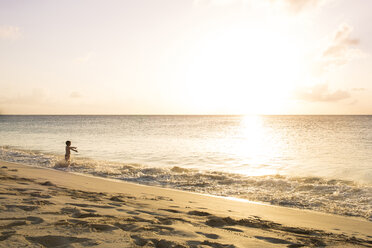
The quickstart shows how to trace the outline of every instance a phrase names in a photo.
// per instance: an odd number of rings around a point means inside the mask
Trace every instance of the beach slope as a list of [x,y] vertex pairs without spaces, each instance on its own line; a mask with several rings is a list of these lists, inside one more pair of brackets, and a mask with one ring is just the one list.
[[372,223],[362,219],[266,205],[197,194],[168,189],[133,184],[74,174],[56,170],[39,168],[0,161],[0,247],[163,247],[279,247],[372,247]]

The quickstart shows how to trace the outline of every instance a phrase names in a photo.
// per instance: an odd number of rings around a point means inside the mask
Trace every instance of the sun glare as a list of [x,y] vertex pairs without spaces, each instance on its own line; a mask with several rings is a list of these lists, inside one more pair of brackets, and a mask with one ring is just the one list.
[[[256,115],[244,116],[241,122],[241,131],[243,134],[244,139],[241,143],[239,153],[245,154],[249,154],[252,159],[257,159],[263,150],[263,140],[264,132],[261,117]],[[254,163],[258,163],[260,161],[251,161]]]
[[193,58],[187,65],[186,79],[199,105],[217,106],[221,99],[230,113],[260,114],[278,112],[283,101],[287,99],[301,72],[301,53],[300,48],[295,46],[290,36],[284,36],[275,30],[254,28],[250,29],[242,28],[226,30],[222,33],[206,35],[198,47],[194,50]]

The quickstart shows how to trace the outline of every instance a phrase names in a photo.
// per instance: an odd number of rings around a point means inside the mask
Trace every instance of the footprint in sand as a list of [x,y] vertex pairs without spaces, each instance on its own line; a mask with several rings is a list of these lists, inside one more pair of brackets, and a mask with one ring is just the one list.
[[110,225],[104,224],[89,224],[89,227],[94,230],[97,231],[106,232],[115,230],[119,229],[118,227]]
[[108,199],[112,201],[124,203],[125,201],[122,197],[118,196],[113,196],[110,198]]
[[187,245],[191,247],[199,246],[203,245],[203,247],[206,246],[220,248],[235,248],[236,246],[232,244],[224,244],[213,242],[209,242],[211,241],[206,240],[202,242],[198,241],[193,241],[187,241]]
[[28,183],[22,182],[17,182],[18,184],[23,185],[30,185]]
[[[130,211],[127,211],[125,212],[131,215],[137,215],[141,214],[136,211],[128,210]],[[119,211],[121,210],[116,209]]]
[[141,237],[137,235],[131,235],[131,239],[132,238],[134,243],[139,246],[144,246],[146,245],[158,247],[175,247],[183,248],[185,247],[175,242],[166,240],[164,239],[158,240],[160,239],[146,239]]
[[7,239],[13,235],[5,234],[4,235],[0,235],[0,241],[3,241]]
[[[42,218],[30,216],[29,217],[23,218],[1,218],[0,220],[14,220],[6,225],[0,226],[0,230],[5,229],[11,229],[16,227],[23,226],[30,224],[39,224],[43,222],[44,221]],[[7,239],[15,233],[16,231],[11,230],[7,230],[2,232],[2,236],[0,236],[0,241],[3,240]]]
[[181,211],[172,209],[157,209],[160,210],[165,211],[173,213],[183,213]]
[[135,235],[131,235],[131,239],[132,238],[134,243],[139,246],[143,246],[147,244],[149,240],[139,237],[141,236]]
[[126,204],[121,203],[107,203],[110,205],[116,207],[121,207],[121,206]]
[[[24,223],[22,222],[28,221],[32,224],[39,224],[45,221],[44,220],[43,218],[33,216],[29,216],[25,218],[0,218],[0,220],[15,220],[14,224],[12,224],[12,226],[22,225],[24,224],[15,224],[18,220],[19,223]],[[0,228],[1,229],[5,229],[7,228],[1,227]],[[25,224],[27,224],[26,222]]]
[[12,230],[9,230],[1,232],[0,239],[0,241],[3,241],[7,239],[13,235],[16,234],[16,231]]
[[33,192],[29,194],[34,197],[46,199],[51,198],[51,196],[49,195],[43,194],[39,192]]
[[59,226],[88,226],[89,222],[81,220],[75,219],[62,219],[64,220],[60,220],[54,223],[54,225]]
[[30,217],[26,217],[26,220],[30,221],[32,225],[33,224],[39,224],[45,221],[43,220],[45,219],[43,219],[39,217],[29,216]]
[[173,223],[174,222],[170,219],[166,217],[157,217],[159,216],[155,217],[158,221],[159,224],[166,225],[172,225]]
[[15,221],[14,221],[6,225],[2,226],[0,226],[0,229],[7,229],[18,226],[27,225],[27,222],[23,220],[17,220]]
[[57,186],[55,184],[49,181],[45,181],[47,182],[40,183],[40,185],[45,186]]
[[73,214],[72,213],[72,217],[77,218],[84,218],[97,217],[101,217],[101,215],[93,213],[81,213],[80,211],[78,212],[77,212]]
[[116,226],[121,229],[125,231],[138,231],[136,230],[140,228],[140,226],[130,223],[126,224],[120,223],[115,223],[115,227]]
[[245,232],[243,230],[235,228],[228,227],[224,227],[226,228],[222,228],[229,231],[240,232]]
[[86,227],[89,229],[84,228],[85,231],[89,231],[89,232],[93,231],[98,232],[110,232],[119,229],[119,227],[111,225],[105,224],[95,223],[91,223],[92,220],[85,221],[73,219],[63,219],[65,220],[60,220],[54,223],[54,225],[59,226],[71,227],[73,226],[74,228],[79,227]]
[[94,240],[86,238],[81,238],[64,236],[60,236],[46,235],[47,236],[42,236],[26,237],[27,240],[34,243],[37,243],[48,248],[57,247],[70,247],[70,245],[74,243],[78,243],[83,245],[97,245],[97,244]]
[[80,212],[80,210],[76,208],[68,207],[63,207],[65,208],[61,208],[60,213],[63,214],[73,214],[77,212]]
[[23,203],[29,204],[32,205],[40,206],[49,205],[54,205],[56,204],[52,202],[47,200],[41,200],[30,198],[32,199],[23,199]]
[[98,212],[96,210],[92,209],[83,208],[82,210],[86,212],[93,213]]
[[267,242],[275,244],[292,244],[290,245],[294,244],[294,243],[281,239],[269,237],[259,236],[254,236],[255,238],[266,241]]
[[14,191],[23,192],[27,191],[30,189],[22,188],[13,188]]
[[203,216],[210,216],[211,214],[207,212],[194,210],[195,211],[190,211],[187,213],[188,215]]
[[200,234],[208,238],[213,239],[219,239],[220,237],[220,236],[216,234],[212,234],[200,232],[195,232],[198,234]]
[[16,208],[21,209],[25,211],[32,211],[39,208],[37,207],[39,206],[35,206],[29,205],[31,206],[25,205],[5,205],[5,207],[9,210],[15,209]]
[[94,213],[95,210],[88,209],[90,210],[86,212],[81,212],[84,211],[83,209],[81,210],[77,208],[65,207],[60,210],[61,215],[62,214],[69,214],[72,216],[70,217],[79,218],[97,217],[102,217],[101,215],[97,214]]

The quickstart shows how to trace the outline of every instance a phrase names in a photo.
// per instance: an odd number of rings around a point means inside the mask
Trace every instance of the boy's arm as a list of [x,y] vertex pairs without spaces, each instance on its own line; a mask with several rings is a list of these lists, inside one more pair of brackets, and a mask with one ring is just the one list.
[[77,152],[78,152],[77,149],[77,147],[70,147],[70,150]]

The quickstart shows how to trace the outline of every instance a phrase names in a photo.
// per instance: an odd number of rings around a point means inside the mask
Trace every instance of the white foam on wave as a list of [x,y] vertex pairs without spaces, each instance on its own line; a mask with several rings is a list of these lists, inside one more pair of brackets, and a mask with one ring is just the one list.
[[[222,172],[208,171],[202,171],[182,168],[177,166],[164,168],[150,167],[137,164],[129,164],[80,158],[73,161],[69,171],[109,178],[118,179],[141,184],[162,186],[177,189],[220,196],[231,197],[269,203],[275,205],[320,211],[334,214],[363,217],[372,221],[372,186],[360,184],[350,181],[317,177],[293,177],[282,175],[250,176]],[[0,146],[0,160],[63,170],[64,161],[62,156],[34,151],[29,151]]]

